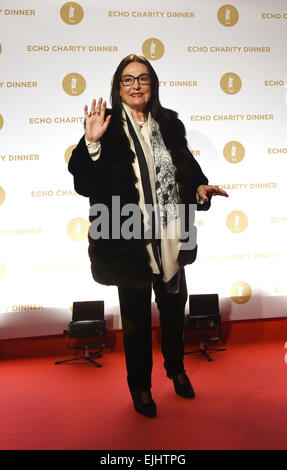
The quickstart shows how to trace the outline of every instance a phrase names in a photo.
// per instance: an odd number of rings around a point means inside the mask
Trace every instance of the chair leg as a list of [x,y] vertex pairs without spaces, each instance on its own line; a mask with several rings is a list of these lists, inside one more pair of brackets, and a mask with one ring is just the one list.
[[85,361],[86,360],[90,362],[98,367],[102,367],[102,364],[98,363],[98,362],[93,360],[93,359],[85,357]]
[[75,361],[84,359],[85,360],[92,363],[98,367],[102,367],[102,364],[101,364],[96,361],[92,359],[92,356],[96,357],[96,358],[104,356],[101,353],[101,347],[98,352],[93,353],[88,350],[88,347],[85,347],[84,352],[85,350],[85,355],[80,357],[77,357],[60,361],[56,361],[55,364],[60,364]]
[[94,364],[98,367],[102,367],[102,364],[101,364],[91,358],[93,357],[98,358],[104,356],[101,353],[101,347],[98,351],[94,353],[86,351],[85,352],[85,359],[90,362]]
[[206,351],[207,350],[207,346],[203,343],[201,343],[200,346],[199,350],[186,352],[183,354],[187,355],[192,354],[202,354],[209,362],[213,361],[213,360]]
[[55,364],[60,364],[68,362],[77,361],[75,360],[85,359],[84,355],[83,357],[78,357],[70,359],[68,359],[60,361],[56,361]]
[[[94,364],[98,367],[102,367],[102,364],[101,364],[97,362],[92,359],[90,358],[92,357],[80,356],[82,357],[78,357],[70,359],[60,361],[56,361],[55,364],[60,364],[74,361],[78,360],[85,360]],[[98,357],[102,357],[102,355],[100,356],[96,356]]]
[[220,348],[210,348],[204,343],[200,343],[200,348],[198,349],[200,350],[187,352],[183,353],[186,355],[191,354],[202,354],[209,362],[213,361],[213,360],[207,352],[208,351],[214,351],[216,352],[225,351],[228,349]]
[[207,348],[205,349],[200,350],[201,354],[210,362],[214,360],[210,357],[210,356],[206,351]]

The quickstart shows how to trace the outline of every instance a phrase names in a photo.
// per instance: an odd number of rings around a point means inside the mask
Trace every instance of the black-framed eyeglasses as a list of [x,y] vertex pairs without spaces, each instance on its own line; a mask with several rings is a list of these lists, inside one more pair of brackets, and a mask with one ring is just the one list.
[[125,75],[122,75],[120,78],[120,82],[121,82],[123,86],[131,86],[134,84],[135,80],[138,80],[138,83],[141,85],[149,85],[151,82],[150,74],[147,74],[145,73],[135,77],[134,76],[129,74]]

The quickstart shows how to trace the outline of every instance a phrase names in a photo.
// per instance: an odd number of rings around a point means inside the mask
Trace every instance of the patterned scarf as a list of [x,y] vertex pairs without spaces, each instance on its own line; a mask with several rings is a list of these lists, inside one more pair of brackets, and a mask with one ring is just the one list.
[[178,217],[178,210],[177,206],[179,203],[179,197],[176,184],[175,175],[175,169],[173,165],[170,153],[166,147],[160,131],[159,125],[152,117],[151,122],[151,144],[154,156],[155,168],[155,186],[162,225],[165,229],[167,227],[168,223]]

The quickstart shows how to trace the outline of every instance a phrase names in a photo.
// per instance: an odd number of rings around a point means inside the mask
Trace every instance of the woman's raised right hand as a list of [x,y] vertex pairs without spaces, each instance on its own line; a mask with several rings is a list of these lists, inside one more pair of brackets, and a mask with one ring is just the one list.
[[85,130],[86,131],[85,136],[88,141],[98,143],[103,135],[106,131],[110,122],[111,115],[107,116],[105,120],[106,101],[100,98],[97,104],[95,99],[92,100],[91,110],[88,114],[88,107],[89,106],[85,105],[84,110],[84,114],[86,123]]

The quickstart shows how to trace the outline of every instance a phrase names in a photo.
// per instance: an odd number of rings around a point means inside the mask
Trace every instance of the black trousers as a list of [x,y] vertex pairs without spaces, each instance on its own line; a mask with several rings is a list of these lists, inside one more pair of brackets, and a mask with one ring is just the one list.
[[151,296],[153,287],[155,294],[155,300],[157,304],[160,315],[161,337],[162,338],[161,347],[164,359],[164,366],[168,376],[176,375],[184,371],[183,356],[184,358],[184,349],[183,334],[185,306],[187,299],[187,290],[184,269],[181,272],[180,288],[178,293],[167,293],[165,284],[162,280],[160,275],[155,275],[153,284],[149,287],[140,289],[126,288],[118,288],[123,335],[127,372],[127,379],[130,390],[146,390],[151,388],[151,377],[153,361],[152,356],[152,335],[151,312]]

